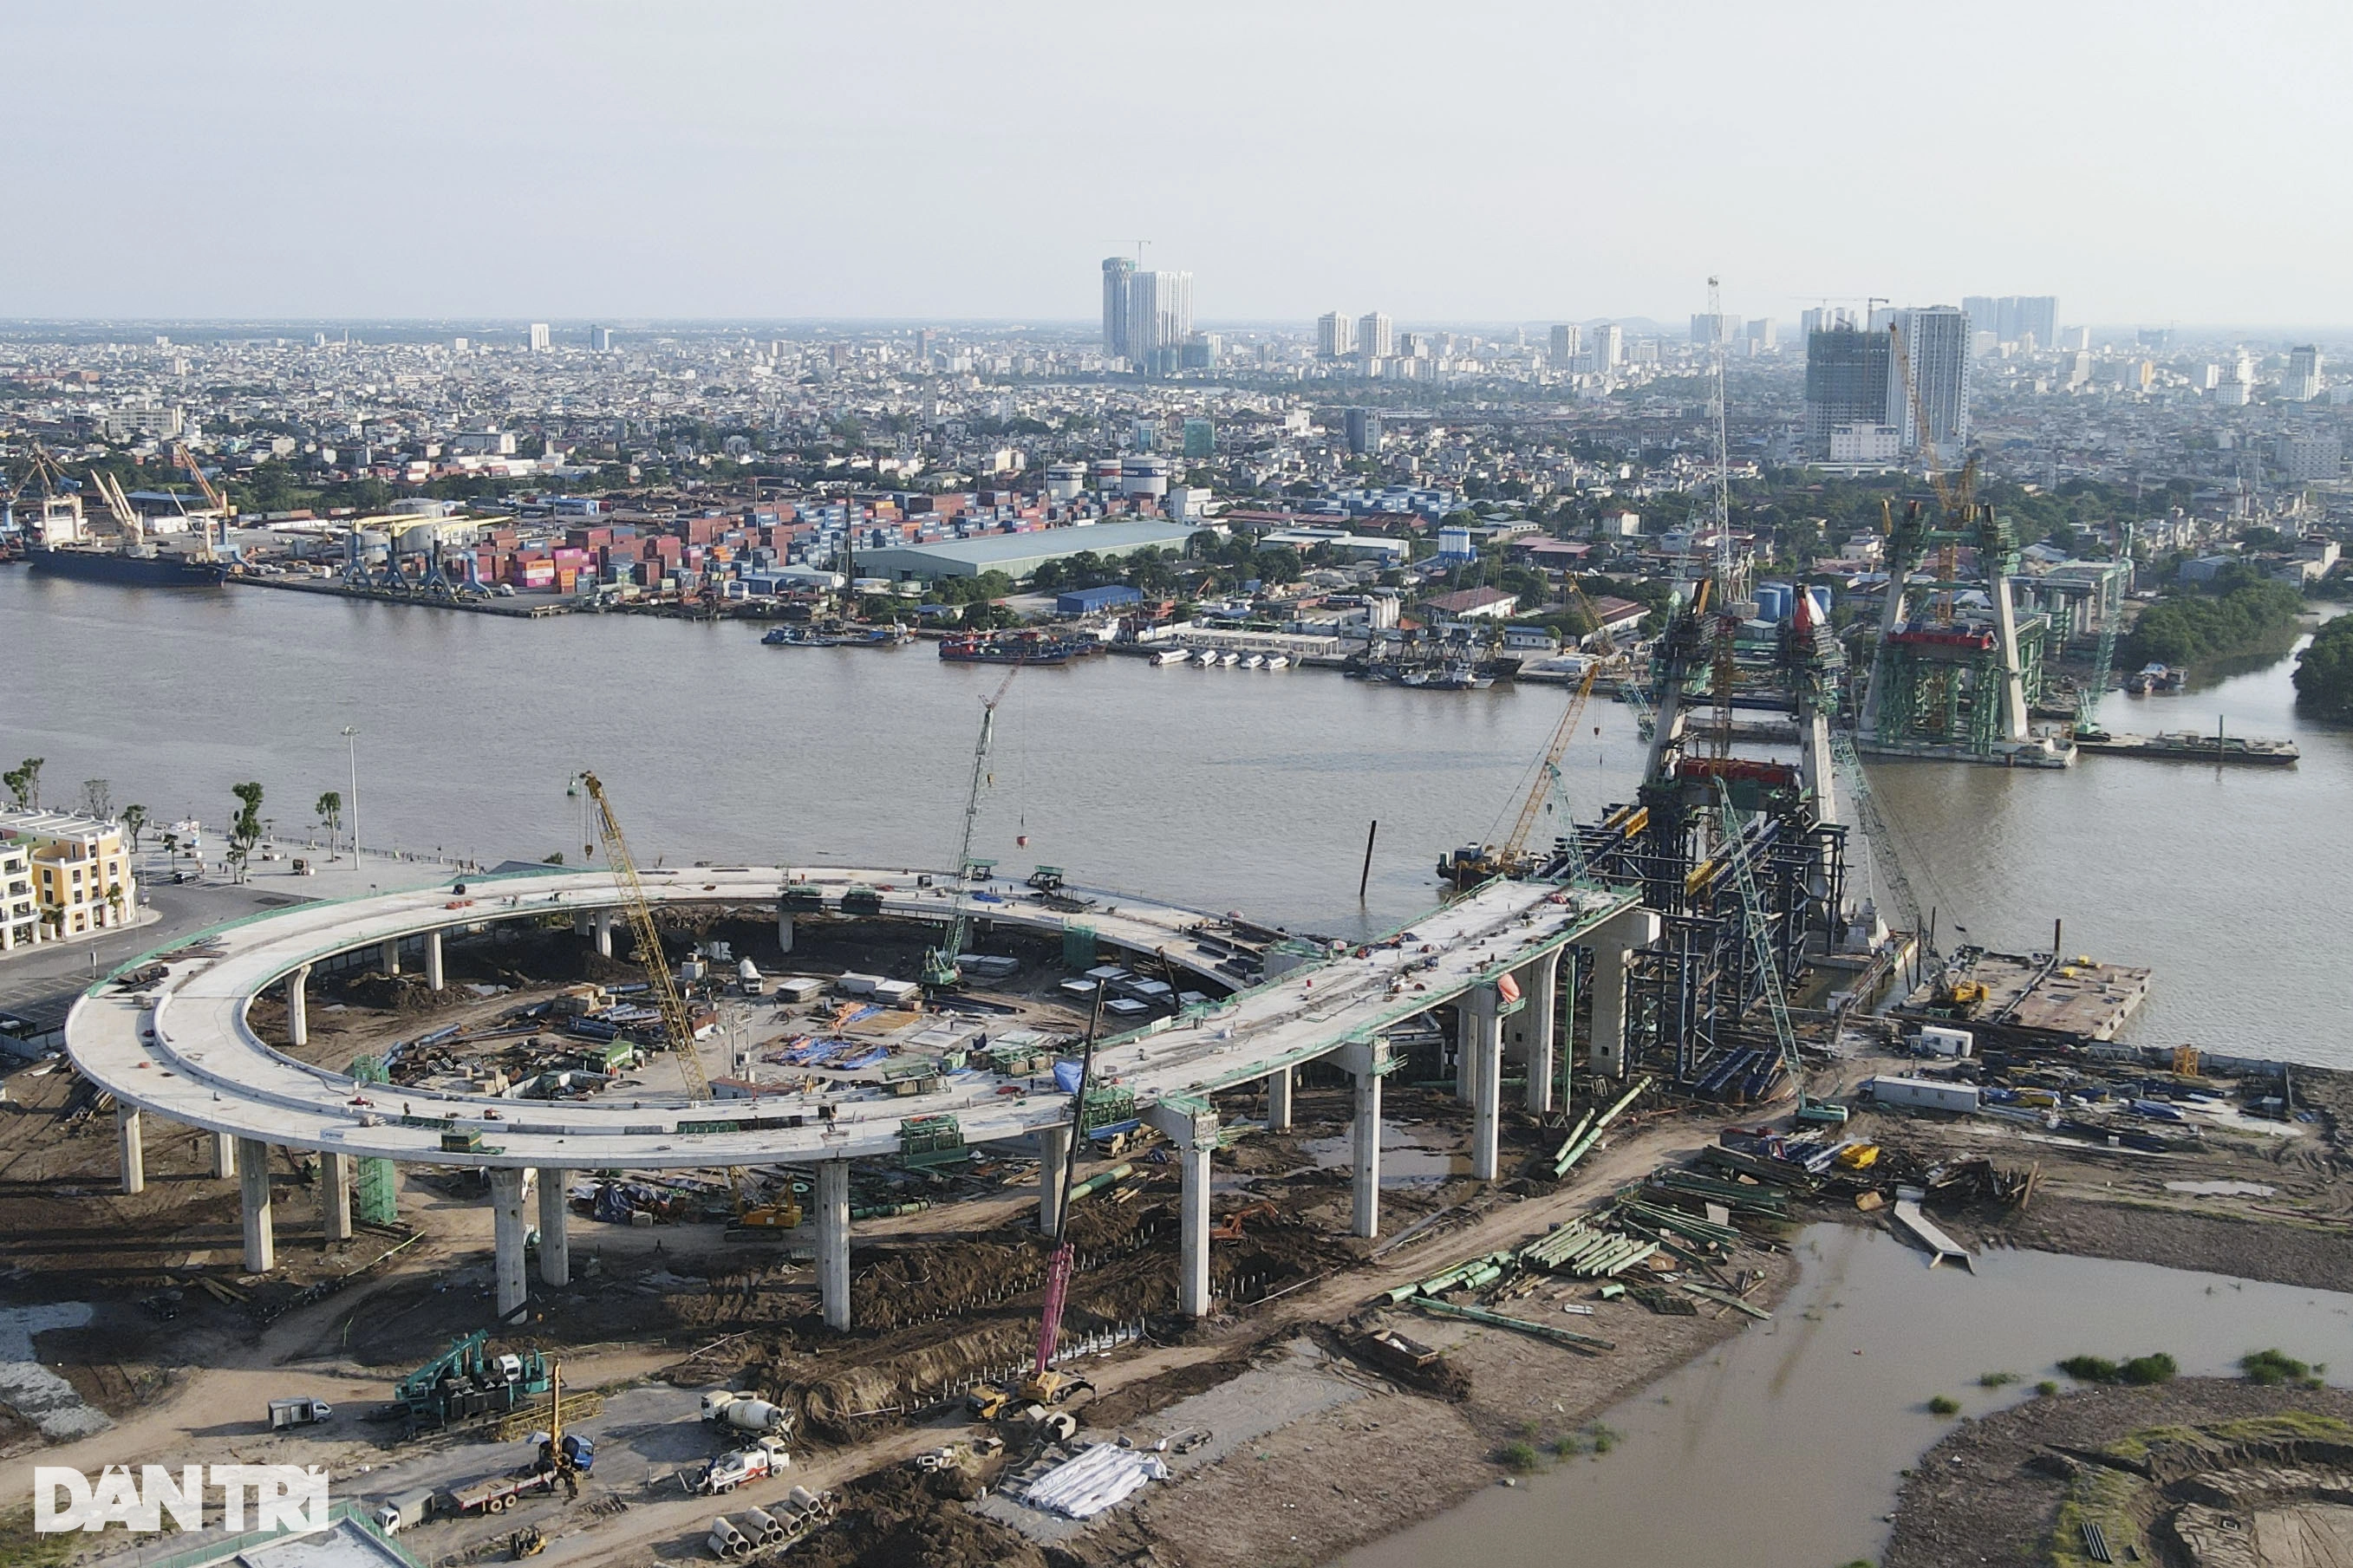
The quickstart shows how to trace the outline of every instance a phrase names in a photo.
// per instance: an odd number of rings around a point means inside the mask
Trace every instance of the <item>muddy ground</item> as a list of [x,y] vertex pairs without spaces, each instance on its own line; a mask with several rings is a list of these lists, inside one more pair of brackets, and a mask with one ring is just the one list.
[[2033,1399],[1979,1419],[1964,1422],[1926,1454],[1901,1489],[1894,1531],[1880,1568],[1948,1568],[1957,1563],[2031,1564],[2047,1562],[2067,1482],[2044,1456],[2058,1452],[2093,1450],[2148,1426],[2194,1424],[2294,1411],[2353,1419],[2353,1390],[2263,1387],[2235,1380],[2186,1379],[2154,1388],[2094,1387]]

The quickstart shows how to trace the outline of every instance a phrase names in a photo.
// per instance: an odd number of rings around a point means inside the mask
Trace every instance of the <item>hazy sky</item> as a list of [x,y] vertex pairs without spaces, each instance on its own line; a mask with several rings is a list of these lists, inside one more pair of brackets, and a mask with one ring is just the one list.
[[1148,239],[1147,264],[1191,269],[1198,319],[1305,319],[1335,307],[1419,321],[1682,315],[1704,308],[1705,275],[1722,273],[1727,310],[1787,318],[1821,295],[1956,302],[1963,293],[2057,293],[2063,321],[2340,323],[2352,237],[2352,8],[2330,3],[1769,3],[1184,0],[1159,5],[820,4],[239,3],[0,0],[0,145],[8,148],[0,315],[1091,318],[1102,258]]

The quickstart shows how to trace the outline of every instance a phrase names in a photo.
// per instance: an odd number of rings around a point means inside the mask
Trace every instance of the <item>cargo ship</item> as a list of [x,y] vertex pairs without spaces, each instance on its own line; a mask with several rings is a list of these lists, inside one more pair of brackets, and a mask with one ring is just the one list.
[[2086,753],[2167,761],[2281,767],[2294,765],[2300,758],[2300,750],[2293,741],[2240,737],[2184,731],[2148,736],[2107,733],[2078,734],[2073,738],[2078,750]]
[[114,584],[161,587],[210,587],[221,585],[229,574],[227,563],[174,552],[142,552],[100,546],[66,544],[32,548],[25,556],[33,573]]
[[1034,631],[1011,633],[964,634],[942,640],[938,658],[946,662],[1057,666],[1103,650],[1100,642],[1058,637]]

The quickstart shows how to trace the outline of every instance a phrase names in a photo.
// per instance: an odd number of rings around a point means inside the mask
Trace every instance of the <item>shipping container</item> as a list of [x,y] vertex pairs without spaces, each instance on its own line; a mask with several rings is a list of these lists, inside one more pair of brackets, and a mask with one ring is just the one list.
[[1979,1092],[1977,1086],[1883,1075],[1872,1079],[1867,1086],[1873,1100],[1881,1105],[1916,1109],[1928,1109],[1966,1113],[1979,1110]]

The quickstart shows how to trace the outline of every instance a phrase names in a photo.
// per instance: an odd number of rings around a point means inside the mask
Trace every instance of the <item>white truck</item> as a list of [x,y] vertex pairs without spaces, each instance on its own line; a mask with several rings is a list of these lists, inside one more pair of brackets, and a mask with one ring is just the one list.
[[789,1435],[793,1416],[787,1409],[751,1394],[722,1390],[704,1393],[701,1402],[701,1416],[704,1422],[747,1433]]
[[428,1487],[411,1489],[393,1496],[376,1510],[374,1517],[381,1531],[388,1536],[426,1521],[431,1517],[436,1489]]
[[269,1405],[269,1421],[272,1430],[328,1421],[333,1415],[332,1406],[325,1402],[307,1397],[272,1399]]
[[679,1472],[680,1482],[691,1495],[723,1496],[747,1483],[779,1475],[789,1466],[789,1456],[781,1438],[767,1437],[752,1446],[717,1455],[698,1468]]

